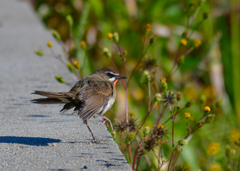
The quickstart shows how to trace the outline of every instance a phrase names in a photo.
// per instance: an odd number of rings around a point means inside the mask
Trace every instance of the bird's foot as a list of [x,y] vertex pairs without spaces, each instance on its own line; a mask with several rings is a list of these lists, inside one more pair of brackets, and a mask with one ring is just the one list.
[[88,143],[91,145],[93,143],[100,143],[106,141],[104,140],[100,140],[94,139]]

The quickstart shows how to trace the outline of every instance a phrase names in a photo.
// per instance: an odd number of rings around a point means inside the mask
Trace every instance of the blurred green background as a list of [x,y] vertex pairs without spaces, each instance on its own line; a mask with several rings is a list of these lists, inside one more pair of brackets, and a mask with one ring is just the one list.
[[[187,15],[193,16],[195,11],[199,9],[195,19],[190,17],[188,30],[196,29],[185,48],[193,46],[195,40],[200,39],[203,44],[186,56],[184,63],[168,82],[169,88],[183,93],[183,99],[178,105],[184,105],[187,100],[192,99],[196,103],[188,110],[191,114],[191,122],[196,122],[200,118],[205,105],[211,106],[217,117],[214,122],[203,127],[196,133],[191,141],[182,151],[178,163],[182,163],[191,170],[210,170],[227,170],[228,162],[225,153],[225,144],[236,150],[236,159],[235,163],[239,162],[239,147],[234,142],[240,138],[240,90],[239,86],[240,80],[240,4],[238,0],[211,0],[207,1],[187,0],[182,1],[176,0],[167,1],[153,0],[124,0],[120,1],[112,0],[33,0],[32,3],[37,13],[48,28],[57,30],[61,35],[66,46],[72,43],[71,53],[79,62],[81,67],[83,60],[84,52],[80,45],[81,40],[87,41],[87,56],[84,68],[84,77],[98,69],[108,67],[113,67],[110,61],[103,54],[103,48],[107,46],[113,54],[113,59],[123,74],[122,62],[111,42],[107,37],[107,33],[117,31],[120,37],[119,44],[122,50],[127,50],[126,64],[127,76],[129,76],[140,57],[145,30],[145,26],[148,22],[152,26],[151,31],[147,38],[147,43],[153,35],[157,35],[157,41],[147,52],[142,63],[135,73],[129,87],[129,112],[133,113],[139,122],[143,119],[147,112],[148,97],[147,90],[147,85],[144,81],[143,71],[147,69],[155,73],[158,81],[162,77],[167,77],[173,65],[175,56],[187,24]],[[124,118],[125,114],[125,91],[119,82],[118,87],[117,104],[105,115],[113,121]],[[179,140],[186,135],[186,122],[183,114],[176,117],[175,139]],[[69,13],[73,18],[74,22],[72,35],[73,39],[69,39],[70,31],[66,17]],[[157,109],[150,116],[145,125],[153,126],[157,116]],[[172,144],[164,146],[164,154],[168,156]],[[141,170],[148,169],[146,162],[142,159]],[[216,150],[216,154],[211,155],[207,152],[213,146]],[[150,158],[153,164],[152,169],[158,163],[152,155]],[[163,120],[165,120],[170,116],[170,112],[166,110]],[[204,12],[208,17],[201,25],[197,26],[203,19]],[[165,126],[171,126],[171,122]]]

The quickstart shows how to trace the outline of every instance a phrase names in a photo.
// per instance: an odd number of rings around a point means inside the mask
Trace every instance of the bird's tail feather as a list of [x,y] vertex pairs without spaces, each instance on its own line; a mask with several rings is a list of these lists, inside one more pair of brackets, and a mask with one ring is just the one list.
[[41,96],[45,96],[48,98],[43,98],[35,99],[31,100],[31,102],[41,104],[50,104],[65,103],[69,103],[71,101],[71,97],[68,93],[62,92],[56,92],[58,93],[52,92],[40,91],[37,90],[31,94],[43,95]]

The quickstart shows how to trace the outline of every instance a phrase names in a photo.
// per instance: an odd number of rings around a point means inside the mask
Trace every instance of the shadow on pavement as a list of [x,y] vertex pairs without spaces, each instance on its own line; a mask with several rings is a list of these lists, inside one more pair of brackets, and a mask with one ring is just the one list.
[[37,137],[24,137],[8,136],[0,136],[0,143],[5,143],[20,144],[36,146],[49,146],[48,143],[58,143],[62,140],[58,139],[45,138]]

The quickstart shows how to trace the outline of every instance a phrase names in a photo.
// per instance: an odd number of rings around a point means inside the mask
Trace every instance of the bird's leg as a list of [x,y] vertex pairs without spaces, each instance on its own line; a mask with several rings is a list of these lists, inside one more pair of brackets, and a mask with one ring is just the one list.
[[[103,118],[109,122],[111,126],[112,131],[113,131],[113,127],[111,122],[110,119],[109,119],[106,117],[101,115],[95,114],[93,115],[99,117]],[[101,123],[104,124],[106,122],[104,121]]]
[[82,123],[86,124],[86,125],[90,132],[93,138],[93,141],[91,142],[99,142],[94,136],[87,122],[87,120],[83,120],[85,121]]

